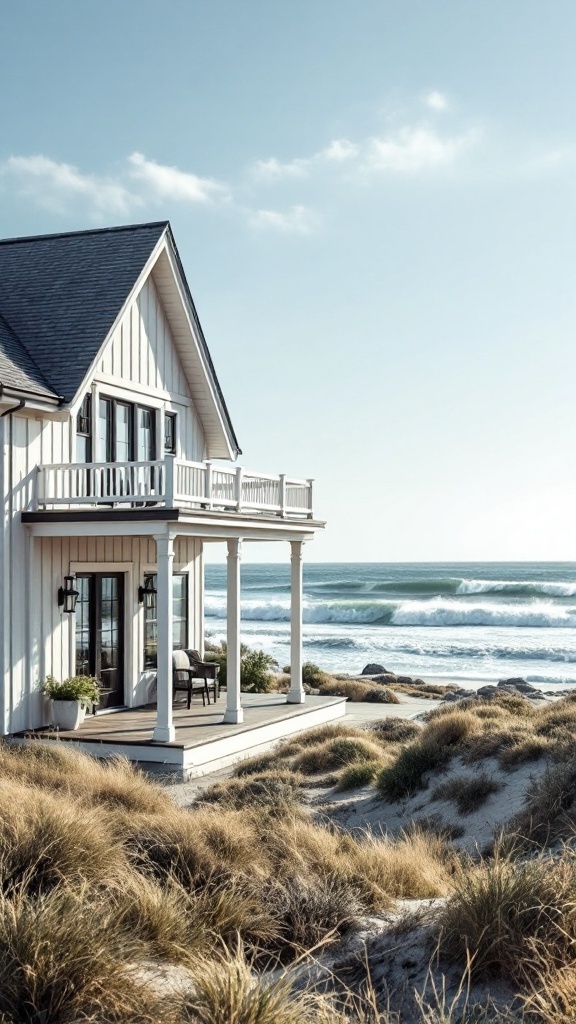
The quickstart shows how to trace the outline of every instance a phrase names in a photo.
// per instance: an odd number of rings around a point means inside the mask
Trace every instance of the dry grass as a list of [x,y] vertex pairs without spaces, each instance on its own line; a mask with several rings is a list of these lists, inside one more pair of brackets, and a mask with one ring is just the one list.
[[531,786],[528,792],[526,807],[510,824],[510,831],[513,837],[516,832],[527,842],[543,846],[560,838],[572,836],[576,825],[576,760],[573,755],[570,760],[560,764],[549,766]]
[[69,1024],[80,1019],[112,1022],[120,1024],[162,1021],[166,1015],[148,988],[136,978],[133,961],[142,955],[141,945],[121,928],[113,909],[93,894],[89,900],[84,890],[72,891],[66,886],[45,895],[33,897],[21,891],[10,899],[4,896],[0,900],[0,1010],[10,1022],[45,1022],[49,1024]]
[[98,815],[61,797],[8,779],[0,783],[0,872],[3,891],[25,883],[28,892],[44,892],[64,882],[71,884],[102,883],[122,870],[128,861],[120,843],[115,842],[105,817]]
[[161,785],[152,782],[124,758],[112,758],[104,762],[85,756],[70,744],[37,742],[16,747],[10,747],[0,744],[0,776],[3,780],[10,779],[54,793],[60,793],[71,797],[77,802],[89,807],[96,806],[122,807],[130,811],[149,813],[161,812],[165,806],[166,795]]
[[459,874],[453,894],[441,912],[439,918],[440,947],[443,954],[463,966],[470,961],[473,977],[507,977],[522,986],[528,985],[534,970],[534,951],[540,943],[545,949],[549,968],[560,968],[570,954],[576,940],[576,864],[567,858],[554,862],[543,857],[521,862],[498,857]]
[[223,960],[211,960],[199,964],[196,976],[195,994],[185,1004],[186,1019],[197,1024],[345,1024],[345,1019],[327,997],[306,990],[294,993],[289,977],[285,974],[274,980],[255,979],[249,965],[239,953],[234,958]]
[[431,717],[422,731],[420,742],[424,745],[429,744],[445,747],[461,747],[467,739],[480,731],[481,726],[474,714],[466,710],[454,710],[439,717]]
[[517,737],[511,745],[506,745],[499,750],[498,757],[500,765],[505,768],[511,768],[521,764],[538,760],[551,755],[554,750],[554,743],[544,736],[522,735]]
[[502,788],[502,784],[492,777],[488,776],[483,772],[473,775],[460,775],[447,780],[436,787],[432,794],[433,800],[449,800],[454,801],[459,812],[464,815],[475,812],[485,803],[489,796],[497,792]]
[[328,696],[339,696],[346,697],[348,701],[357,702],[384,703],[391,703],[398,704],[399,700],[395,693],[389,688],[373,683],[367,683],[356,680],[339,680],[332,677],[328,677],[318,684],[318,689],[320,694]]
[[404,743],[409,742],[417,738],[422,733],[422,727],[418,724],[409,720],[401,718],[388,718],[371,724],[368,729],[369,734],[375,735],[379,741],[387,744]]
[[243,778],[237,778],[213,785],[202,794],[201,803],[218,803],[224,806],[237,809],[245,807],[266,807],[278,810],[281,814],[283,809],[296,803],[301,795],[300,790],[305,778],[299,771],[276,769],[249,775]]
[[303,751],[293,762],[294,769],[307,775],[331,771],[359,761],[385,760],[384,749],[378,744],[370,740],[364,734],[363,738],[344,737],[326,741]]
[[365,760],[355,762],[343,769],[336,784],[336,790],[341,791],[350,790],[371,785],[376,779],[382,769],[382,759],[374,760]]

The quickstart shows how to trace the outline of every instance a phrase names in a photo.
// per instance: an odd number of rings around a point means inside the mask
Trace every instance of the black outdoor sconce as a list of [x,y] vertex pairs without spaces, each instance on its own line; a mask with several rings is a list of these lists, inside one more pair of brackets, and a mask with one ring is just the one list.
[[70,575],[64,577],[65,586],[58,589],[58,604],[62,611],[71,614],[75,612],[79,593],[74,587],[75,577]]
[[145,581],[144,586],[140,585],[138,589],[138,599],[139,603],[144,603],[145,609],[152,610],[154,603],[154,598],[157,594],[157,590],[154,584],[154,577],[150,575],[145,577]]

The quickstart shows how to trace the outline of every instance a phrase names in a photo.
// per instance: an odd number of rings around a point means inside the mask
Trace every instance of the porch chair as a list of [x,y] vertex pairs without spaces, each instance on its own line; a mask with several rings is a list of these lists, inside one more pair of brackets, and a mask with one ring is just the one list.
[[193,692],[201,692],[204,706],[206,705],[206,698],[210,704],[209,692],[206,679],[199,678],[195,673],[186,651],[182,650],[174,650],[172,655],[173,671],[173,691],[174,695],[178,690],[185,690],[187,693],[187,708],[190,709],[192,696]]
[[209,702],[209,694],[212,690],[215,704],[220,695],[220,688],[218,679],[219,665],[212,662],[206,662],[201,659],[199,652],[195,650],[187,649],[185,652],[187,656],[195,678],[203,679],[205,683]]

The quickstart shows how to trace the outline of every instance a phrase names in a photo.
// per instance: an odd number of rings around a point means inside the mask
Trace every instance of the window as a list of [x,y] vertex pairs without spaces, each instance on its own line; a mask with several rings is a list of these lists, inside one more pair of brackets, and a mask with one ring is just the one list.
[[166,412],[164,418],[164,452],[167,454],[176,454],[176,413]]
[[76,461],[80,463],[90,462],[92,458],[91,403],[91,395],[87,394],[84,398],[77,416],[76,425]]
[[[173,574],[173,649],[185,649],[188,645],[188,573]],[[151,600],[151,608],[144,607],[144,668],[155,668],[157,664],[157,597],[155,594]],[[144,583],[151,577],[156,587],[156,574],[145,574]]]
[[156,452],[155,431],[155,412],[150,408],[120,401],[107,397],[101,397],[99,401],[98,416],[97,461],[105,462],[154,461]]

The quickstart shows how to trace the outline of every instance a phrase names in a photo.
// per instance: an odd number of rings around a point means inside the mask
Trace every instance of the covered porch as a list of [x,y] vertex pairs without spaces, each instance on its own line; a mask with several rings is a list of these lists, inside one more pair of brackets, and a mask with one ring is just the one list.
[[[156,507],[28,511],[22,517],[29,534],[27,573],[31,619],[35,617],[34,604],[42,599],[34,582],[45,575],[46,543],[62,541],[61,574],[102,570],[103,565],[123,576],[124,610],[122,663],[125,681],[124,696],[115,707],[88,719],[78,732],[60,738],[80,743],[84,748],[100,746],[100,757],[119,752],[133,759],[164,764],[186,773],[200,770],[201,764],[228,757],[344,714],[344,703],[334,698],[305,698],[302,682],[302,594],[304,545],[323,524],[310,519],[289,520],[266,514]],[[227,553],[226,626],[227,652],[227,687],[218,704],[203,709],[194,704],[189,712],[175,705],[172,684],[174,556],[181,545],[193,541],[202,582],[194,591],[194,630],[190,627],[187,645],[203,652],[203,555],[205,545],[224,541]],[[272,542],[284,541],[291,567],[290,626],[291,679],[288,694],[253,695],[241,693],[240,602],[240,577],[243,544]],[[137,599],[151,566],[144,555],[139,562],[118,560],[116,553],[121,538],[123,552],[129,537],[155,556],[157,650],[155,672],[145,671],[142,643],[144,609]],[[60,613],[62,677],[77,672],[74,616]],[[45,644],[30,645],[38,657],[30,659],[31,691],[38,693],[38,682],[50,672],[55,673]],[[75,551],[74,540],[88,539],[96,552],[110,546],[112,554],[108,562],[77,560],[63,552]],[[48,736],[45,717],[35,724],[37,735]],[[155,677],[156,705],[150,706],[150,676]],[[52,602],[58,581],[52,573]]]

